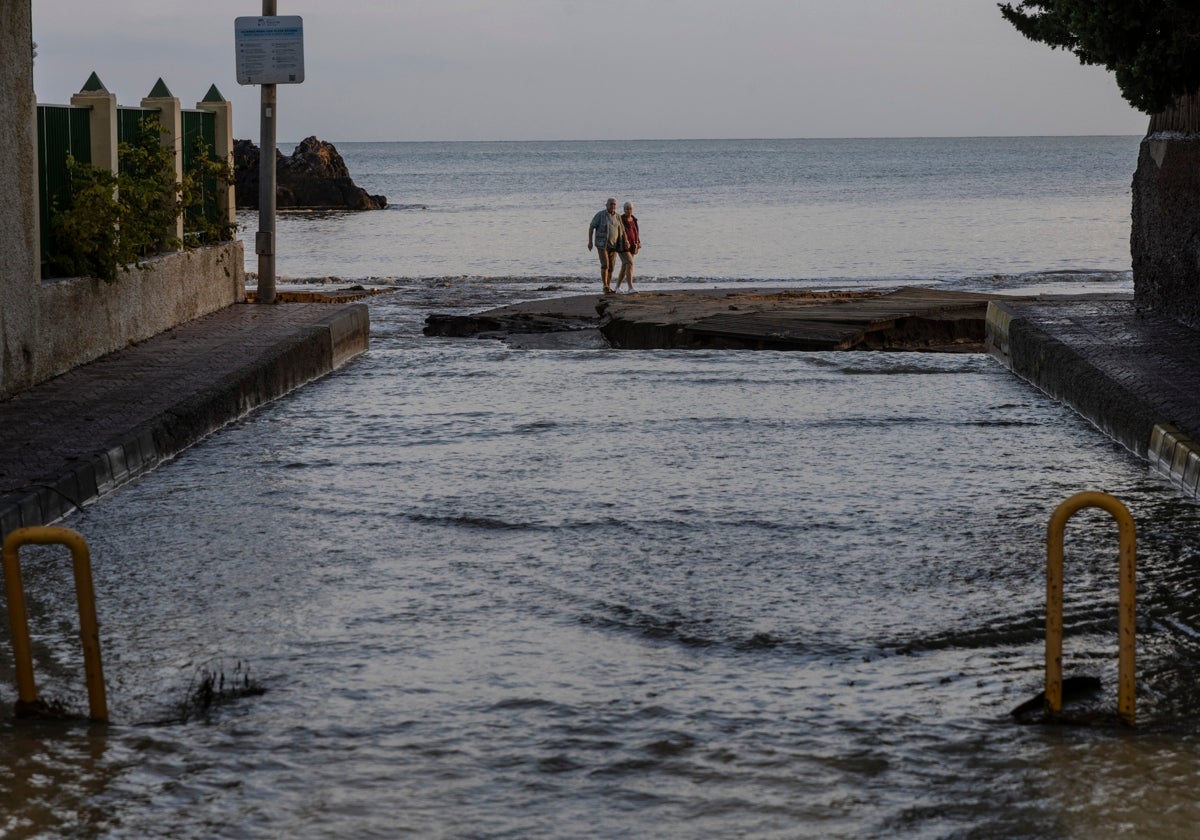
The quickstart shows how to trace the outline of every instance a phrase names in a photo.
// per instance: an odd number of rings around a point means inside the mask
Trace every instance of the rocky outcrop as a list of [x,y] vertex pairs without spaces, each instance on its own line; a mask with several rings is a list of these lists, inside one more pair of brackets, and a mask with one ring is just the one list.
[[699,289],[620,295],[586,295],[525,302],[469,315],[432,313],[426,318],[425,335],[503,339],[510,344],[516,335],[597,330],[610,347],[625,349],[753,349],[807,351],[870,350],[945,352],[983,352],[988,302],[997,296],[936,289],[904,288],[884,295],[877,292],[758,289]]
[[[354,183],[343,159],[332,144],[310,136],[300,143],[289,157],[285,157],[276,149],[276,205],[279,209],[344,210],[356,211],[382,209],[387,206],[386,196],[369,194]],[[238,208],[252,209],[259,207],[259,184],[260,150],[251,140],[237,140],[234,149],[235,184]]]

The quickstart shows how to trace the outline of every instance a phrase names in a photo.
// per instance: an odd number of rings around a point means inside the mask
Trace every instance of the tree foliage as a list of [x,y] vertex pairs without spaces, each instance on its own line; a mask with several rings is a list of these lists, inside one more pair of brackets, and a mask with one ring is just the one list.
[[117,230],[120,216],[120,206],[114,198],[117,187],[117,177],[107,170],[81,162],[68,155],[67,164],[70,180],[70,205],[64,208],[55,202],[51,212],[51,241],[45,273],[52,277],[92,276],[112,282],[121,259]]
[[1164,110],[1178,97],[1196,93],[1200,85],[1200,0],[1022,0],[1018,3],[999,3],[1001,14],[1024,35],[1032,40],[1073,52],[1083,64],[1103,66],[1112,72],[1125,99],[1138,109],[1150,115]]

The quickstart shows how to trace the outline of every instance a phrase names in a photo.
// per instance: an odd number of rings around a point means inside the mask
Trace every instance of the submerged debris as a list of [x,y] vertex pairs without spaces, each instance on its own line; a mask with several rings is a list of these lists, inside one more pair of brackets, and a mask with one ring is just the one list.
[[14,716],[19,719],[57,720],[86,719],[86,715],[82,715],[72,712],[64,701],[56,699],[47,700],[39,698],[27,703],[19,699],[14,702]]
[[224,663],[207,664],[199,668],[193,678],[180,709],[180,719],[185,722],[208,713],[212,708],[242,698],[265,694],[266,688],[251,678],[248,665],[238,659],[227,676]]
[[1096,676],[1074,676],[1066,678],[1062,681],[1062,692],[1063,712],[1053,717],[1046,713],[1045,705],[1046,699],[1044,691],[1014,709],[1011,714],[1019,723],[1040,723],[1044,722],[1085,723],[1091,722],[1098,716],[1094,711],[1069,709],[1068,706],[1081,703],[1094,697],[1101,690],[1101,680]]

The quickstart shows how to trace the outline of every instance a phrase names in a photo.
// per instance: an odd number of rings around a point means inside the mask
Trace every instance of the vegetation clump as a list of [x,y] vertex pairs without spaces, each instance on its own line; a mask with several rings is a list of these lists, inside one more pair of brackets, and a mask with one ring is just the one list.
[[235,662],[229,675],[225,674],[225,666],[220,663],[203,666],[195,675],[180,709],[180,719],[184,722],[206,715],[216,707],[246,697],[259,696],[265,693],[265,687],[251,678],[248,665],[239,660]]
[[199,135],[193,141],[189,164],[185,169],[181,186],[181,207],[185,225],[184,246],[195,246],[213,244],[233,239],[237,226],[235,220],[227,217],[225,210],[218,198],[234,181],[234,170],[228,161],[216,157],[211,146]]
[[[132,266],[143,267],[144,259],[165,251],[231,239],[236,225],[225,217],[214,196],[233,181],[229,163],[215,158],[210,147],[198,137],[181,181],[176,180],[173,151],[161,142],[162,129],[153,117],[139,121],[134,139],[118,146],[118,174],[68,157],[69,182],[66,201],[55,203],[51,215],[51,241],[46,268],[47,275],[63,277],[89,276],[115,282],[118,271],[128,272]],[[176,221],[183,214],[187,231],[183,242],[175,235]]]

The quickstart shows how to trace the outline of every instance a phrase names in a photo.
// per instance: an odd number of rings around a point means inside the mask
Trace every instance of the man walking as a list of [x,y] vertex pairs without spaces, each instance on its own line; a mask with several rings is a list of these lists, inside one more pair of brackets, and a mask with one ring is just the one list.
[[618,248],[625,239],[624,227],[617,209],[617,199],[608,198],[605,209],[597,212],[589,224],[587,246],[590,251],[593,247],[593,240],[598,253],[603,291],[606,294],[612,293],[611,279]]

